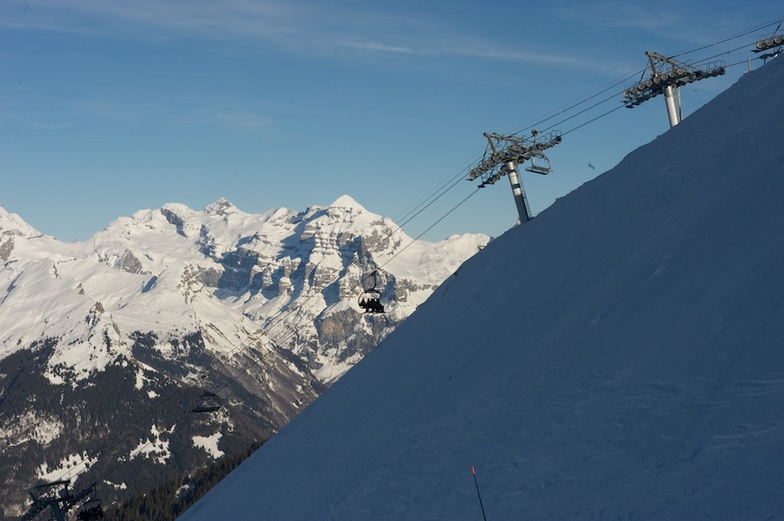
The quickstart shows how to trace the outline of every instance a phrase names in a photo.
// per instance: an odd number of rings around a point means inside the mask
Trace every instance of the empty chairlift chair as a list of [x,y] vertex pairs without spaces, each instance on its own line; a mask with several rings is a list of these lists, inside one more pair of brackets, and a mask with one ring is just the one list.
[[526,171],[543,175],[546,175],[552,172],[551,164],[548,157],[542,153],[538,153],[531,156],[531,162],[530,166],[526,170]]
[[215,412],[221,409],[222,404],[218,395],[214,393],[205,390],[198,398],[197,396],[196,404],[192,411],[196,413],[208,413]]

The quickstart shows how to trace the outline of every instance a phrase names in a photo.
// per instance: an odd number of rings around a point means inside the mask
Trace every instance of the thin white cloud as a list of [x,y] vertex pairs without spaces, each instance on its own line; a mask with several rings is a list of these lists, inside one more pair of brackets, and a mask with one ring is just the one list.
[[338,43],[339,46],[360,51],[373,52],[400,54],[413,54],[417,52],[410,47],[406,46],[389,44],[375,41],[371,41],[355,38],[350,38]]
[[[554,18],[564,19],[601,30],[615,31],[622,30],[639,32],[641,36],[650,35],[667,40],[694,43],[703,42],[711,38],[700,31],[705,21],[712,16],[710,12],[696,12],[689,3],[670,0],[663,0],[657,3],[637,3],[626,0],[605,0],[594,2],[580,2],[572,0],[557,0],[547,5]],[[623,45],[623,40],[619,38],[619,45]]]
[[82,99],[74,102],[72,108],[75,113],[87,116],[91,119],[94,119],[127,125],[136,125],[150,119],[150,115],[155,112],[152,107],[137,104],[125,103],[119,103],[115,100],[95,99]]
[[[546,54],[516,50],[452,27],[440,17],[408,16],[366,8],[348,8],[314,2],[286,2],[279,0],[235,0],[219,2],[178,2],[170,0],[136,0],[132,2],[97,0],[9,0],[6,10],[7,16],[0,17],[0,27],[20,29],[71,32],[84,34],[151,39],[191,37],[219,39],[240,38],[274,45],[286,51],[351,58],[351,53],[368,54],[470,57],[514,62],[601,68],[601,62],[552,53]],[[572,16],[582,16],[577,11]]]
[[566,55],[538,52],[528,52],[523,50],[505,47],[497,47],[486,45],[467,46],[462,44],[458,46],[441,50],[439,54],[446,54],[458,56],[467,56],[492,59],[522,63],[532,63],[559,66],[572,66],[596,68],[599,66],[595,61],[578,58],[572,55]]
[[180,2],[168,0],[137,0],[130,2],[91,0],[9,0],[5,10],[6,16],[0,17],[0,26],[15,29],[35,29],[99,35],[113,34],[130,35],[141,38],[166,36],[159,30],[170,31],[169,37],[194,36],[219,38],[242,35],[251,35],[259,38],[282,39],[290,29],[291,22],[296,19],[296,13],[282,2],[261,0],[250,2],[240,0],[220,3]]
[[155,127],[209,127],[245,131],[251,131],[269,129],[276,127],[276,120],[252,110],[231,107],[224,104],[205,104],[201,102],[180,100],[169,102],[164,100],[105,98],[80,98],[64,101],[42,108],[18,103],[0,107],[0,114],[6,122],[12,121],[16,124],[27,128],[46,129],[62,129],[79,127],[89,122],[90,126],[100,122],[121,128],[128,128],[148,126]]
[[628,2],[594,2],[574,3],[567,6],[556,4],[552,6],[552,12],[557,16],[574,20],[579,20],[584,24],[616,29],[625,29],[651,31],[657,33],[668,30],[672,31],[673,27],[680,26],[684,19],[678,11],[664,8],[650,4],[632,4]]
[[274,124],[273,120],[251,112],[222,112],[214,114],[214,118],[219,125],[226,128],[245,130],[249,130],[272,127]]

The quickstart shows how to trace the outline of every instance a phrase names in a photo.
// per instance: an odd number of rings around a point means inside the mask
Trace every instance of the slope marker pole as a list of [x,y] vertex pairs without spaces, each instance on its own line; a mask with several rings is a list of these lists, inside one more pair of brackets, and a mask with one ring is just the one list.
[[472,465],[471,469],[472,473],[475,483],[477,493],[484,521],[487,521],[479,488],[476,474],[475,467]]

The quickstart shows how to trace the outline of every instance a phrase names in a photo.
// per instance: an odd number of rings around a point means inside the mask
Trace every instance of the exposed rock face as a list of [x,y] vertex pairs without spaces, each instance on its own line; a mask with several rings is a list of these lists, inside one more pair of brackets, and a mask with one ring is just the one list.
[[0,241],[0,260],[5,261],[9,259],[14,247],[14,238],[11,236],[5,239],[4,241]]
[[[223,198],[200,212],[175,203],[120,219],[85,243],[65,244],[37,232],[17,216],[0,211],[0,435],[0,483],[8,494],[1,517],[22,515],[28,488],[42,481],[76,477],[79,484],[98,478],[111,484],[103,497],[112,500],[137,493],[170,475],[203,465],[217,454],[244,450],[245,444],[271,436],[362,357],[433,292],[434,288],[489,239],[482,235],[464,235],[436,243],[412,242],[391,221],[369,212],[346,195],[328,207],[314,206],[301,213],[279,208],[260,215],[245,214]],[[388,313],[366,316],[356,302],[368,274],[376,270]],[[215,389],[224,406],[219,413],[205,416],[191,413],[198,394]],[[200,447],[193,437],[219,440],[211,451]],[[119,436],[110,452],[96,450]]]

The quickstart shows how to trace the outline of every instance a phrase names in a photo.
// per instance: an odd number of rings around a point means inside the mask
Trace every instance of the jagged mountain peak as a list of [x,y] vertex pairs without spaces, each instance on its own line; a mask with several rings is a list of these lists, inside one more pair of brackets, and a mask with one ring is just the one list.
[[238,213],[240,210],[227,199],[222,197],[217,200],[205,208],[205,213],[212,215],[216,215],[225,216]]
[[[162,206],[159,211],[164,216],[176,216],[175,220],[183,220],[190,219],[201,212],[192,209],[186,205],[181,203],[175,203],[171,202],[163,205]],[[171,221],[171,217],[167,217],[166,219]],[[204,213],[207,213],[206,208]]]
[[40,232],[26,222],[18,214],[10,212],[1,207],[0,208],[0,237],[7,236],[19,236],[31,238],[35,238],[43,236]]
[[347,208],[353,210],[359,211],[363,211],[366,209],[364,207],[349,195],[342,195],[329,205],[327,206],[334,208]]
[[79,247],[80,243],[64,243],[54,237],[43,234],[29,224],[17,214],[9,212],[0,207],[0,262],[17,262],[36,261],[42,259],[52,259],[72,256]]

